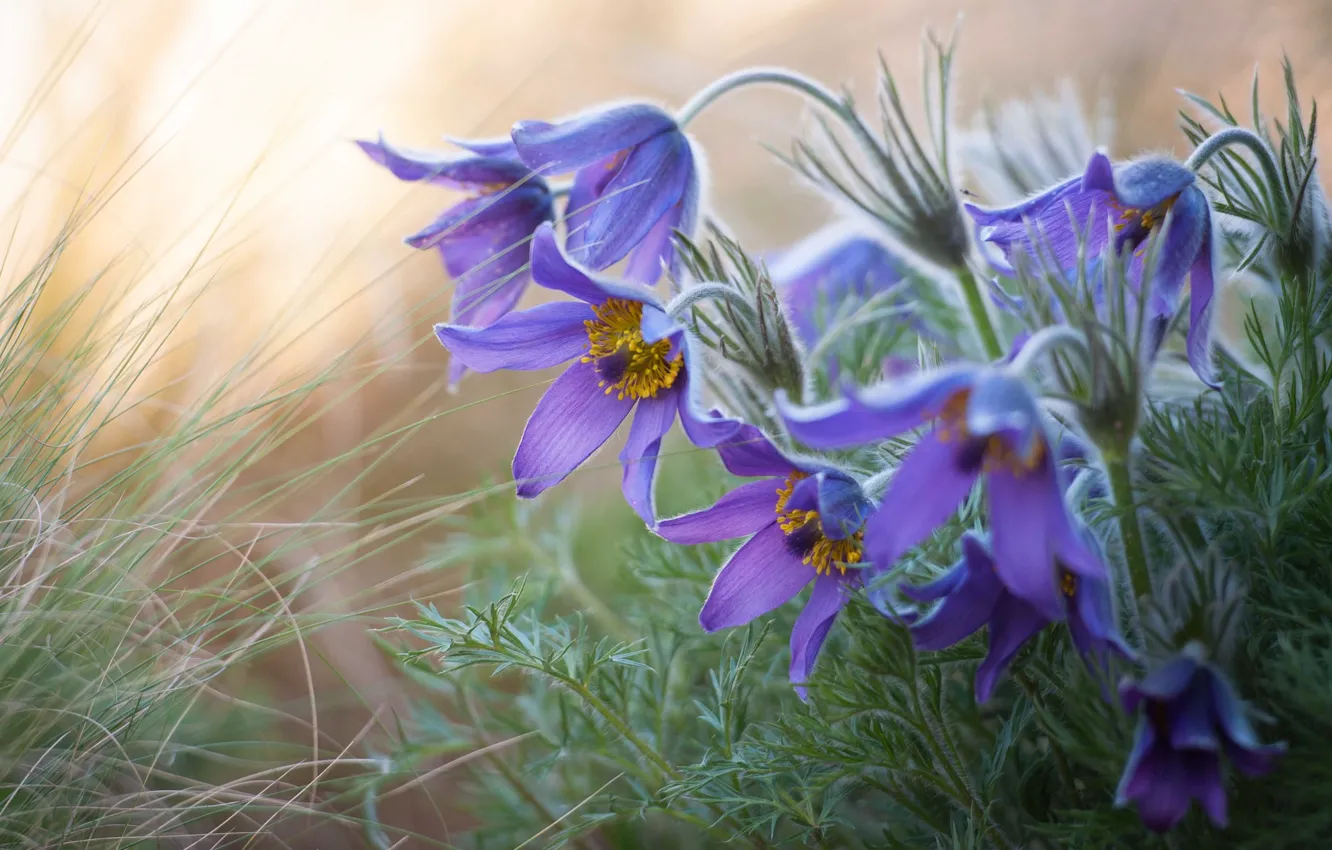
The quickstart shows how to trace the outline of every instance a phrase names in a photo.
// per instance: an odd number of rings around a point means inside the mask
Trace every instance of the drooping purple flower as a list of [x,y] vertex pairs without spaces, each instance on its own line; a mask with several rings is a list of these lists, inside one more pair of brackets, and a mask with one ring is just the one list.
[[[361,149],[403,181],[425,181],[470,192],[472,196],[447,209],[427,227],[405,240],[416,249],[435,248],[456,285],[451,307],[451,320],[454,324],[485,327],[516,307],[529,281],[530,238],[539,225],[554,218],[553,197],[546,183],[515,158],[512,148],[492,145],[481,153],[450,155],[413,151],[392,146],[381,137],[376,141],[358,140]],[[466,371],[461,361],[452,357],[449,368],[450,385],[456,385]]]
[[695,151],[672,115],[650,104],[631,104],[601,109],[554,124],[540,121],[521,121],[513,127],[512,136],[518,155],[529,167],[544,175],[575,171],[566,214],[568,252],[577,262],[599,271],[629,256],[625,277],[650,285],[659,278],[663,265],[675,273],[679,267],[671,236],[674,230],[692,233],[698,218],[700,183]]
[[[962,539],[963,557],[953,568],[931,583],[919,587],[901,586],[902,593],[919,603],[943,600],[929,615],[910,626],[914,643],[921,650],[937,650],[956,644],[984,626],[989,625],[989,651],[977,671],[975,689],[980,703],[989,700],[997,683],[1023,644],[1052,621],[1031,605],[1008,590],[998,574],[992,556],[978,537],[967,533]],[[1109,587],[1105,581],[1078,576],[1059,566],[1059,591],[1063,597],[1064,611],[1075,645],[1087,661],[1104,669],[1111,651],[1127,658],[1130,654],[1114,623]]]
[[862,561],[862,526],[871,506],[857,483],[839,471],[787,460],[757,429],[747,425],[718,449],[724,464],[733,474],[761,479],[741,485],[707,509],[661,521],[654,530],[665,539],[681,544],[716,542],[752,535],[719,570],[699,617],[706,632],[745,624],[787,602],[813,581],[814,589],[791,633],[790,679],[803,699],[804,688],[822,645],[851,590],[860,585],[859,570],[849,567]]
[[[1141,292],[1147,238],[1164,226],[1148,307],[1150,320],[1172,315],[1187,276],[1191,289],[1190,322],[1187,347],[1188,361],[1201,379],[1214,386],[1216,380],[1210,357],[1210,333],[1215,264],[1210,203],[1196,184],[1196,173],[1171,159],[1155,157],[1114,166],[1103,153],[1091,157],[1085,172],[1018,205],[989,211],[969,204],[966,208],[978,225],[981,240],[997,248],[1003,259],[994,262],[1008,272],[1015,255],[1021,252],[1037,260],[1052,260],[1062,271],[1076,268],[1080,235],[1085,235],[1087,256],[1094,258],[1108,248],[1132,252],[1127,274],[1132,285]],[[1031,243],[1033,233],[1045,243],[1038,248]]]
[[878,442],[932,423],[897,469],[879,506],[867,523],[865,545],[876,571],[886,570],[951,516],[983,475],[986,486],[992,549],[998,575],[1006,588],[1049,619],[1062,617],[1056,562],[1075,575],[1096,581],[1106,581],[1104,564],[1075,530],[1064,499],[1059,470],[1036,401],[1021,379],[1001,366],[956,365],[849,392],[843,399],[813,407],[793,407],[779,394],[778,406],[791,436],[813,448],[842,448]]
[[804,342],[811,346],[817,341],[829,318],[835,316],[847,300],[862,301],[872,296],[902,287],[903,275],[898,261],[883,243],[845,223],[838,223],[821,229],[788,250],[770,264],[769,271],[788,309],[793,323]]
[[519,497],[532,498],[565,478],[609,438],[631,411],[636,411],[620,459],[623,469],[622,491],[631,506],[650,525],[654,524],[653,479],[661,442],[678,415],[688,437],[698,446],[711,447],[735,434],[738,423],[700,413],[691,388],[691,348],[682,328],[671,319],[648,289],[595,278],[565,259],[549,223],[540,225],[532,241],[532,276],[539,285],[573,296],[579,301],[550,303],[508,315],[484,329],[443,323],[435,327],[436,336],[465,366],[478,372],[542,369],[573,360],[568,369],[551,385],[529,418],[512,464]]
[[1224,673],[1204,661],[1199,646],[1191,643],[1183,652],[1135,684],[1126,680],[1119,689],[1125,711],[1140,713],[1134,745],[1117,792],[1116,804],[1122,806],[1133,800],[1145,825],[1159,833],[1173,828],[1185,815],[1195,798],[1215,825],[1227,825],[1227,802],[1221,774],[1221,757],[1223,752],[1244,775],[1257,776],[1270,772],[1277,756],[1284,752],[1285,744],[1261,745],[1246,715],[1245,709]]

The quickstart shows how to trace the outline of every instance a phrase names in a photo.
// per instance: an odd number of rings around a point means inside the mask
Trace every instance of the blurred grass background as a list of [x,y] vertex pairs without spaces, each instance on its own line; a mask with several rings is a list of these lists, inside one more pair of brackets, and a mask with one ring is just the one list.
[[[519,117],[551,118],[605,99],[643,97],[676,106],[717,75],[753,64],[783,64],[868,96],[880,50],[908,88],[917,80],[920,32],[927,24],[946,33],[962,15],[958,115],[965,122],[985,102],[1051,90],[1066,76],[1086,98],[1109,97],[1115,122],[1115,154],[1184,149],[1175,123],[1179,87],[1245,104],[1254,63],[1264,65],[1264,92],[1278,91],[1281,52],[1290,53],[1305,97],[1322,99],[1331,83],[1332,5],[1322,0],[1018,0],[959,2],[920,0],[503,0],[335,0],[127,0],[120,2],[9,0],[0,9],[0,208],[7,242],[5,278],[32,264],[77,208],[94,211],[68,241],[38,312],[98,281],[55,347],[70,350],[93,329],[149,309],[175,286],[187,297],[160,334],[161,353],[131,389],[139,404],[98,435],[108,453],[155,439],[240,361],[244,378],[222,403],[238,406],[339,363],[336,380],[321,380],[299,434],[246,473],[250,487],[288,478],[378,437],[379,442],[311,485],[255,510],[250,523],[302,523],[331,509],[352,517],[367,503],[429,504],[507,476],[507,459],[545,380],[526,374],[471,377],[457,396],[444,392],[443,361],[428,327],[445,316],[450,287],[433,254],[414,253],[400,242],[451,200],[441,189],[397,183],[349,143],[382,129],[393,142],[426,148],[452,136],[500,136]],[[407,598],[447,600],[454,578],[419,566],[445,527],[437,522],[402,545],[384,547],[384,527],[351,524],[321,537],[307,557],[326,573],[290,596],[293,608],[347,617],[229,677],[233,692],[270,701],[294,718],[318,712],[321,731],[340,743],[388,729],[408,694],[365,630]],[[824,222],[830,211],[759,146],[782,145],[802,127],[802,106],[783,92],[760,90],[734,94],[692,126],[708,155],[711,208],[755,251],[780,246]],[[426,790],[386,802],[384,818],[404,830],[442,837],[452,814]],[[327,826],[285,840],[310,847],[362,846],[359,832]],[[608,460],[547,498],[615,479]],[[74,487],[90,490],[117,468],[111,461],[80,468]],[[221,557],[188,580],[214,580],[237,566]],[[382,435],[425,416],[431,418],[402,444]]]

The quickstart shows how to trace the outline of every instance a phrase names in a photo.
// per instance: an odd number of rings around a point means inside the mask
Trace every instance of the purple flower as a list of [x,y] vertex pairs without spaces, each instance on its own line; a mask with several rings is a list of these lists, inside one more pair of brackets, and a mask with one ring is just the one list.
[[1105,582],[1105,565],[1075,530],[1064,500],[1060,477],[1037,403],[1021,380],[1001,367],[958,365],[880,384],[830,403],[808,408],[793,407],[779,394],[778,406],[791,436],[813,448],[839,448],[873,443],[933,423],[898,467],[879,506],[867,523],[865,547],[877,573],[887,569],[953,514],[981,476],[985,479],[996,573],[1007,589],[1052,621],[1063,613],[1056,563],[1080,577]]
[[[485,327],[513,309],[529,282],[530,237],[540,224],[554,219],[553,197],[546,183],[515,158],[512,151],[491,144],[487,153],[449,156],[407,150],[389,145],[382,136],[376,141],[357,141],[361,149],[403,181],[425,181],[472,192],[472,196],[445,210],[432,224],[405,241],[417,249],[435,248],[456,283],[450,318],[454,324]],[[466,371],[460,360],[453,358],[449,367],[450,385],[456,385]]]
[[[917,602],[942,601],[931,613],[911,626],[912,639],[920,650],[937,650],[956,644],[987,624],[989,628],[989,651],[976,673],[976,699],[985,703],[1022,645],[1051,621],[1023,599],[1008,591],[997,572],[994,560],[980,539],[968,533],[962,539],[963,559],[934,582],[920,587],[901,586],[902,593]],[[1114,623],[1109,587],[1106,581],[1078,576],[1060,566],[1058,570],[1060,591],[1065,601],[1065,615],[1076,647],[1088,662],[1098,664],[1104,669],[1111,651],[1128,658],[1130,654]]]
[[1223,751],[1243,774],[1254,777],[1271,771],[1276,757],[1285,751],[1284,744],[1260,745],[1242,704],[1224,674],[1202,660],[1196,643],[1136,684],[1125,681],[1119,691],[1126,712],[1140,712],[1134,746],[1117,792],[1116,804],[1122,806],[1135,800],[1141,819],[1150,828],[1161,833],[1172,828],[1184,817],[1195,798],[1215,825],[1227,825],[1227,803],[1221,775],[1221,756]]
[[620,460],[623,468],[622,490],[631,507],[650,525],[654,524],[653,481],[661,441],[679,414],[685,433],[698,446],[711,447],[732,436],[738,425],[732,421],[699,414],[690,388],[691,352],[682,328],[669,318],[653,295],[645,288],[596,279],[570,263],[561,252],[550,224],[541,224],[532,240],[532,275],[537,284],[573,296],[578,302],[557,302],[510,314],[484,329],[441,323],[434,328],[442,344],[469,368],[481,373],[507,369],[533,370],[573,361],[542,397],[528,421],[512,463],[518,497],[531,498],[564,479],[610,437],[632,410],[636,410]]
[[860,301],[900,286],[904,276],[895,257],[881,242],[842,222],[822,229],[791,248],[769,266],[772,278],[777,283],[795,326],[806,345],[814,345],[826,324],[826,320],[836,315],[843,302],[849,299]]
[[700,624],[707,632],[742,625],[788,602],[813,580],[814,589],[791,633],[790,678],[801,697],[819,651],[851,589],[860,586],[859,570],[847,568],[862,561],[861,528],[870,507],[858,484],[840,472],[788,460],[752,426],[745,426],[718,450],[725,466],[734,474],[762,479],[741,485],[707,509],[660,522],[655,531],[666,539],[683,545],[714,542],[752,535],[720,569],[700,614]]
[[605,108],[554,124],[538,121],[521,121],[512,129],[512,138],[522,161],[542,175],[576,171],[566,213],[568,250],[581,264],[600,271],[629,255],[626,277],[649,285],[659,278],[663,264],[674,273],[679,267],[671,236],[676,228],[690,234],[696,225],[700,193],[699,176],[691,144],[671,115],[646,103]]
[[[1053,261],[1064,271],[1076,267],[1080,233],[1085,235],[1087,256],[1095,258],[1112,245],[1116,251],[1132,251],[1127,276],[1136,289],[1141,287],[1147,237],[1157,229],[1165,227],[1150,293],[1150,318],[1169,317],[1173,312],[1187,275],[1192,292],[1187,350],[1190,365],[1203,381],[1215,385],[1209,346],[1215,265],[1210,204],[1196,184],[1196,174],[1173,160],[1156,157],[1123,164],[1116,169],[1103,153],[1091,157],[1083,176],[1074,177],[1021,204],[1003,209],[987,210],[971,205],[966,206],[979,228],[981,240],[996,247],[1004,258],[995,264],[1009,272],[1015,255],[1020,252],[1034,258]],[[1048,244],[1038,249],[1031,242],[1033,232]]]

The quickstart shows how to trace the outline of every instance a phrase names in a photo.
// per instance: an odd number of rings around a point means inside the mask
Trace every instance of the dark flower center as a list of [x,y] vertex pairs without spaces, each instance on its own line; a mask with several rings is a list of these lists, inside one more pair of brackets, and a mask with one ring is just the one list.
[[642,399],[655,397],[659,392],[672,386],[678,377],[683,364],[683,355],[678,351],[672,358],[670,340],[660,340],[649,344],[644,341],[642,333],[642,303],[625,299],[610,298],[600,305],[592,305],[597,319],[584,321],[590,344],[582,363],[593,362],[606,395],[618,390],[618,398]]
[[1146,239],[1152,230],[1163,221],[1179,196],[1175,195],[1150,208],[1123,207],[1112,201],[1116,214],[1114,224],[1116,234],[1115,249],[1120,252],[1126,246],[1136,251]]
[[862,558],[863,531],[858,531],[846,538],[835,540],[826,537],[817,510],[788,509],[787,505],[797,482],[808,477],[807,473],[795,470],[778,489],[775,507],[778,524],[787,537],[787,545],[802,557],[802,562],[813,566],[817,574],[829,574],[835,565],[844,576],[848,564],[858,563]]
[[1045,441],[1038,435],[1027,452],[1019,454],[1001,435],[978,436],[970,434],[966,421],[966,411],[970,396],[970,389],[963,389],[953,394],[945,401],[936,417],[936,435],[941,442],[959,442],[955,461],[962,472],[973,473],[982,470],[992,472],[1005,469],[1018,477],[1038,468],[1045,458]]

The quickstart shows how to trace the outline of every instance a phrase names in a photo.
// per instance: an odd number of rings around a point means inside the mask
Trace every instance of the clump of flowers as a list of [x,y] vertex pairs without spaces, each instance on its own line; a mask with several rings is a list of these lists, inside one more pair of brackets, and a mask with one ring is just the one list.
[[[468,186],[478,193],[411,242],[439,247],[463,294],[478,285],[449,258],[473,255],[483,232],[522,242],[522,264],[501,264],[556,298],[513,313],[521,284],[486,314],[457,313],[435,333],[456,362],[475,372],[566,366],[534,408],[512,462],[517,496],[532,499],[580,468],[632,416],[620,455],[625,499],[658,538],[683,547],[743,540],[719,554],[697,618],[703,633],[738,629],[804,600],[790,627],[787,679],[804,701],[747,741],[783,755],[773,773],[745,773],[729,696],[708,722],[720,739],[694,773],[663,772],[667,798],[713,788],[704,822],[722,823],[745,807],[744,783],[771,779],[778,810],[796,818],[801,781],[860,782],[902,804],[884,814],[957,839],[927,817],[930,795],[953,799],[984,847],[1032,846],[1091,824],[1123,831],[1126,805],[1153,831],[1224,828],[1231,794],[1263,792],[1229,780],[1226,764],[1251,777],[1280,774],[1285,747],[1255,728],[1266,683],[1290,672],[1254,673],[1278,638],[1253,621],[1236,586],[1193,581],[1186,601],[1167,606],[1166,560],[1189,572],[1225,557],[1261,570],[1279,559],[1283,577],[1327,594],[1325,573],[1308,574],[1309,548],[1280,555],[1281,517],[1332,504],[1327,433],[1330,323],[1318,266],[1298,282],[1284,277],[1291,231],[1318,227],[1271,214],[1326,209],[1291,193],[1322,191],[1289,171],[1312,163],[1312,133],[1295,110],[1280,139],[1224,121],[1184,162],[1157,155],[1117,162],[1102,150],[1079,151],[1086,167],[1014,206],[988,206],[966,192],[949,147],[948,80],[953,50],[934,44],[937,76],[928,134],[916,133],[885,67],[877,120],[802,74],[763,68],[723,77],[677,111],[643,104],[602,107],[563,122],[518,121],[510,138],[448,163],[401,153],[381,142],[363,147],[400,177]],[[763,265],[700,231],[703,159],[685,130],[692,119],[731,91],[752,84],[778,85],[807,99],[818,114],[823,146],[798,142],[791,164],[841,205],[844,217]],[[1021,813],[982,805],[1004,763],[978,742],[1011,747],[1025,734],[1030,754],[1047,754],[1063,794],[1045,832],[1024,828]],[[726,493],[709,507],[660,518],[654,497],[655,472],[676,419],[693,452],[714,451],[729,476]],[[1213,327],[1213,312],[1235,267],[1268,274],[1283,303],[1281,316],[1251,315],[1242,336]],[[907,742],[896,767],[858,766],[855,740],[828,728],[824,755],[808,723],[862,723]],[[753,364],[786,362],[785,339],[804,362],[780,376],[755,376]],[[450,227],[479,200],[490,200],[484,222]],[[1241,476],[1268,474],[1274,477],[1250,503]],[[926,710],[965,692],[966,708]],[[1186,819],[1195,799],[1213,826]],[[683,686],[669,673],[656,700]],[[944,671],[922,692],[923,670]],[[1026,173],[1044,173],[1035,149]],[[739,765],[722,781],[716,763]]]

